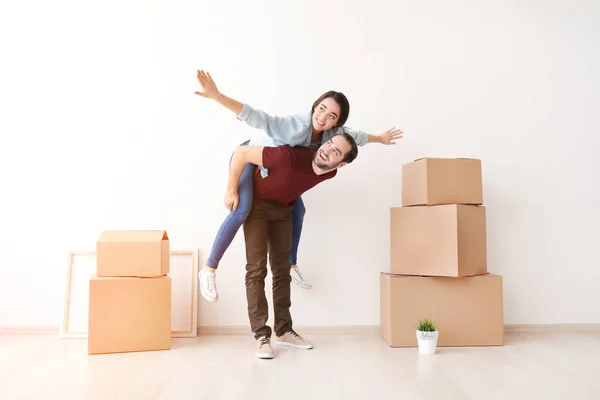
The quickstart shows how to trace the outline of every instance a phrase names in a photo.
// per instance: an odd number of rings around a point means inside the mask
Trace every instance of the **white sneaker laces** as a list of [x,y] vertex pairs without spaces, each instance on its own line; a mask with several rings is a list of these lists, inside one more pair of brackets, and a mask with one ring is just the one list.
[[294,269],[300,280],[303,281],[303,278],[298,268],[299,267],[295,267]]
[[215,280],[215,274],[213,273],[207,273],[206,275],[205,273],[206,281],[206,290],[209,292],[211,292],[216,289]]

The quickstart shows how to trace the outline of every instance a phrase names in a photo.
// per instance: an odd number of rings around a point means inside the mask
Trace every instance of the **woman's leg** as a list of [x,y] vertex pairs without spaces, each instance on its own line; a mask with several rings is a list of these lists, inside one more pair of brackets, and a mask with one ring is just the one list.
[[[215,280],[216,280],[215,272],[221,259],[248,215],[252,206],[253,196],[253,177],[256,166],[252,164],[248,163],[244,168],[240,177],[238,189],[239,200],[237,209],[231,211],[222,224],[217,234],[205,266],[199,273],[201,293],[206,300],[213,302],[218,299],[218,293]],[[245,142],[240,145],[247,145],[249,142]]]
[[306,212],[304,204],[302,198],[298,197],[295,202],[295,205],[292,211],[292,244],[289,259],[290,265],[297,265],[297,256],[299,243],[303,224],[303,220]]
[[295,205],[292,211],[292,244],[289,259],[289,261],[291,268],[290,274],[294,283],[303,288],[307,289],[311,289],[312,287],[302,276],[298,267],[297,266],[297,260],[298,248],[306,210],[302,198],[298,197],[296,200]]
[[238,190],[239,200],[237,209],[231,211],[222,224],[217,234],[205,266],[215,269],[218,267],[219,263],[225,252],[233,240],[239,229],[243,224],[249,213],[252,206],[253,196],[253,177],[256,165],[248,163],[245,167],[240,178]]

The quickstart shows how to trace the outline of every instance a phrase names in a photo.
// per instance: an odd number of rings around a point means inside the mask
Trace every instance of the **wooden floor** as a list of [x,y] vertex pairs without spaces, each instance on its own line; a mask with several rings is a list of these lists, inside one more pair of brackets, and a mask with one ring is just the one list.
[[507,333],[505,346],[478,348],[441,348],[435,356],[419,355],[417,349],[393,349],[388,347],[375,332],[357,334],[305,335],[315,343],[314,350],[278,349],[274,360],[255,359],[253,338],[247,335],[203,336],[196,339],[175,339],[171,351],[88,356],[85,339],[61,339],[46,335],[0,335],[0,399],[123,399],[132,400],[155,399],[208,399],[212,400],[233,399],[364,399],[368,400],[391,399],[487,399],[562,399],[600,399],[600,336],[598,332],[576,333],[545,333],[529,334]]

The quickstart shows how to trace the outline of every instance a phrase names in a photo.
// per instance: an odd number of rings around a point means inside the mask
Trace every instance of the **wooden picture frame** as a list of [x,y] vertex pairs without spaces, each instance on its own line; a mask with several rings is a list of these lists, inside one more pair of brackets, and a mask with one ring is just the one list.
[[171,336],[176,338],[179,337],[197,337],[198,289],[199,291],[198,275],[199,269],[198,252],[197,248],[192,250],[174,250],[170,251],[170,273],[168,274],[172,279],[172,289]]
[[[182,249],[178,250],[170,250],[170,276],[172,280],[172,290],[171,337],[175,338],[188,337],[197,337],[198,281],[199,262],[197,249]],[[96,251],[91,251],[69,251],[65,300],[62,321],[60,325],[59,338],[87,338],[89,305],[89,277],[95,274],[96,268]]]

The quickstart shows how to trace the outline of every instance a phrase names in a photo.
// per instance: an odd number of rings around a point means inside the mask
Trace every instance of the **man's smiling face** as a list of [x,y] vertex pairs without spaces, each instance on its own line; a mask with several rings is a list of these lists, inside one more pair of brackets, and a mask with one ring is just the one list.
[[342,161],[347,153],[351,150],[351,146],[343,135],[336,135],[320,146],[313,159],[313,163],[318,167],[324,170],[329,170],[346,165],[345,161],[342,165]]

